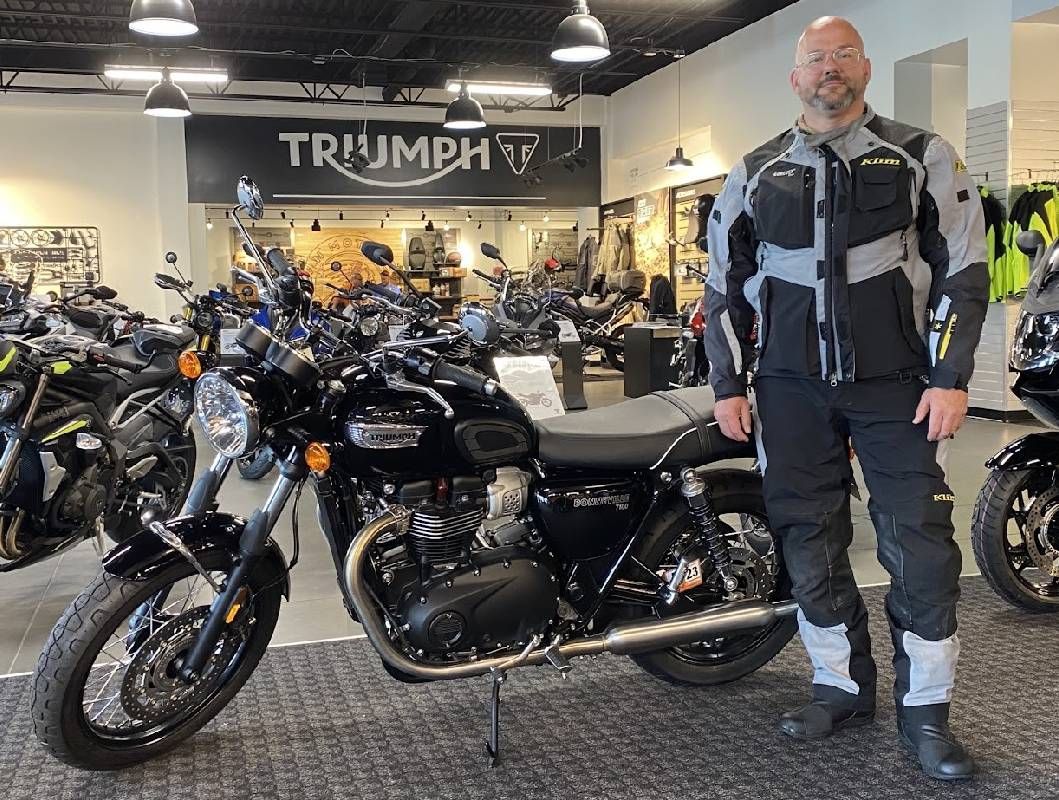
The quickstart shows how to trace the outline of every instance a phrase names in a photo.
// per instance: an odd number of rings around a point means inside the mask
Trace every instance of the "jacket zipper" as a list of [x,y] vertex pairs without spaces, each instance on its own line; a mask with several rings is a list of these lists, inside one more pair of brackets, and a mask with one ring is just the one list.
[[825,188],[825,318],[826,335],[825,348],[830,385],[835,388],[838,384],[837,365],[838,355],[834,320],[833,237],[834,198],[837,193],[836,182],[834,153],[828,146],[822,147],[825,158],[825,168],[827,172],[827,181]]

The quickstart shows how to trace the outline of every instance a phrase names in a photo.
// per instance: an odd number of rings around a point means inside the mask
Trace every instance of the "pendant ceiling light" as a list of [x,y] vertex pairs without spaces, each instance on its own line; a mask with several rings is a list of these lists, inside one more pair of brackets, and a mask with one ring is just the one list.
[[586,0],[575,0],[571,14],[560,23],[553,38],[551,56],[554,60],[573,63],[586,63],[598,61],[611,55],[608,35],[604,27],[598,19],[590,14]]
[[671,171],[679,171],[690,168],[694,166],[693,162],[689,159],[685,157],[683,149],[681,145],[681,67],[682,59],[678,59],[677,64],[677,99],[678,121],[677,131],[678,135],[678,141],[674,156],[666,164],[665,169]]
[[463,82],[458,96],[447,107],[445,118],[444,127],[451,129],[474,129],[486,127],[483,110],[480,103],[469,95],[466,84]]
[[129,28],[136,33],[155,36],[176,37],[188,36],[194,34],[199,30],[194,9],[190,0],[135,0],[131,6]]
[[191,116],[188,97],[184,90],[172,81],[168,68],[163,68],[162,73],[162,80],[156,84],[148,91],[145,101],[144,113],[151,116],[160,117],[179,118]]

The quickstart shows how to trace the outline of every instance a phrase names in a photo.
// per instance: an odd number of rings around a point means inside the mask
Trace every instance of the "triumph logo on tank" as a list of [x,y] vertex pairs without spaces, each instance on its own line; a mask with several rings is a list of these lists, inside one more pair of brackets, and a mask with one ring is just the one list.
[[[277,135],[279,141],[288,145],[290,167],[300,168],[309,164],[317,168],[327,166],[350,179],[367,185],[394,188],[426,185],[441,179],[457,170],[490,172],[490,142],[488,138],[473,139],[469,137],[421,136],[410,140],[400,135],[383,135],[371,136],[344,134],[340,137],[332,133],[282,132]],[[390,181],[373,178],[370,172],[390,167],[412,177]],[[350,168],[350,162],[359,151],[369,160],[362,174]]]

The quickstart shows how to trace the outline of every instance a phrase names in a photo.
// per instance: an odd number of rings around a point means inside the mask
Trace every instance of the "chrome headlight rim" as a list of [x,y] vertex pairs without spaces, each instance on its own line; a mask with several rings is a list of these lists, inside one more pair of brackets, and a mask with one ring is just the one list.
[[[239,387],[222,372],[213,370],[204,373],[196,382],[194,397],[194,416],[209,444],[220,454],[233,459],[238,458],[254,450],[260,439],[260,412],[251,395]],[[246,434],[241,443],[241,448],[231,447],[221,447],[211,435],[209,427],[204,419],[204,412],[200,404],[200,395],[212,389],[222,389],[239,403]]]

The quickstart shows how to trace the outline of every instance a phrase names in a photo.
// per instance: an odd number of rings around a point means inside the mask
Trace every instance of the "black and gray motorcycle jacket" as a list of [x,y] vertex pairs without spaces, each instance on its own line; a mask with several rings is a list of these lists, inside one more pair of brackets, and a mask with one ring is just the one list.
[[[706,295],[705,347],[711,364],[710,381],[718,400],[746,393],[748,372],[756,361],[756,375],[819,378],[833,383],[908,373],[928,376],[932,387],[966,389],[973,370],[974,357],[986,311],[989,285],[982,207],[976,187],[952,146],[938,135],[874,115],[871,109],[850,127],[827,134],[809,134],[796,126],[747,155],[733,168],[713,209],[708,229],[710,259]],[[755,313],[759,324],[754,343]]]

